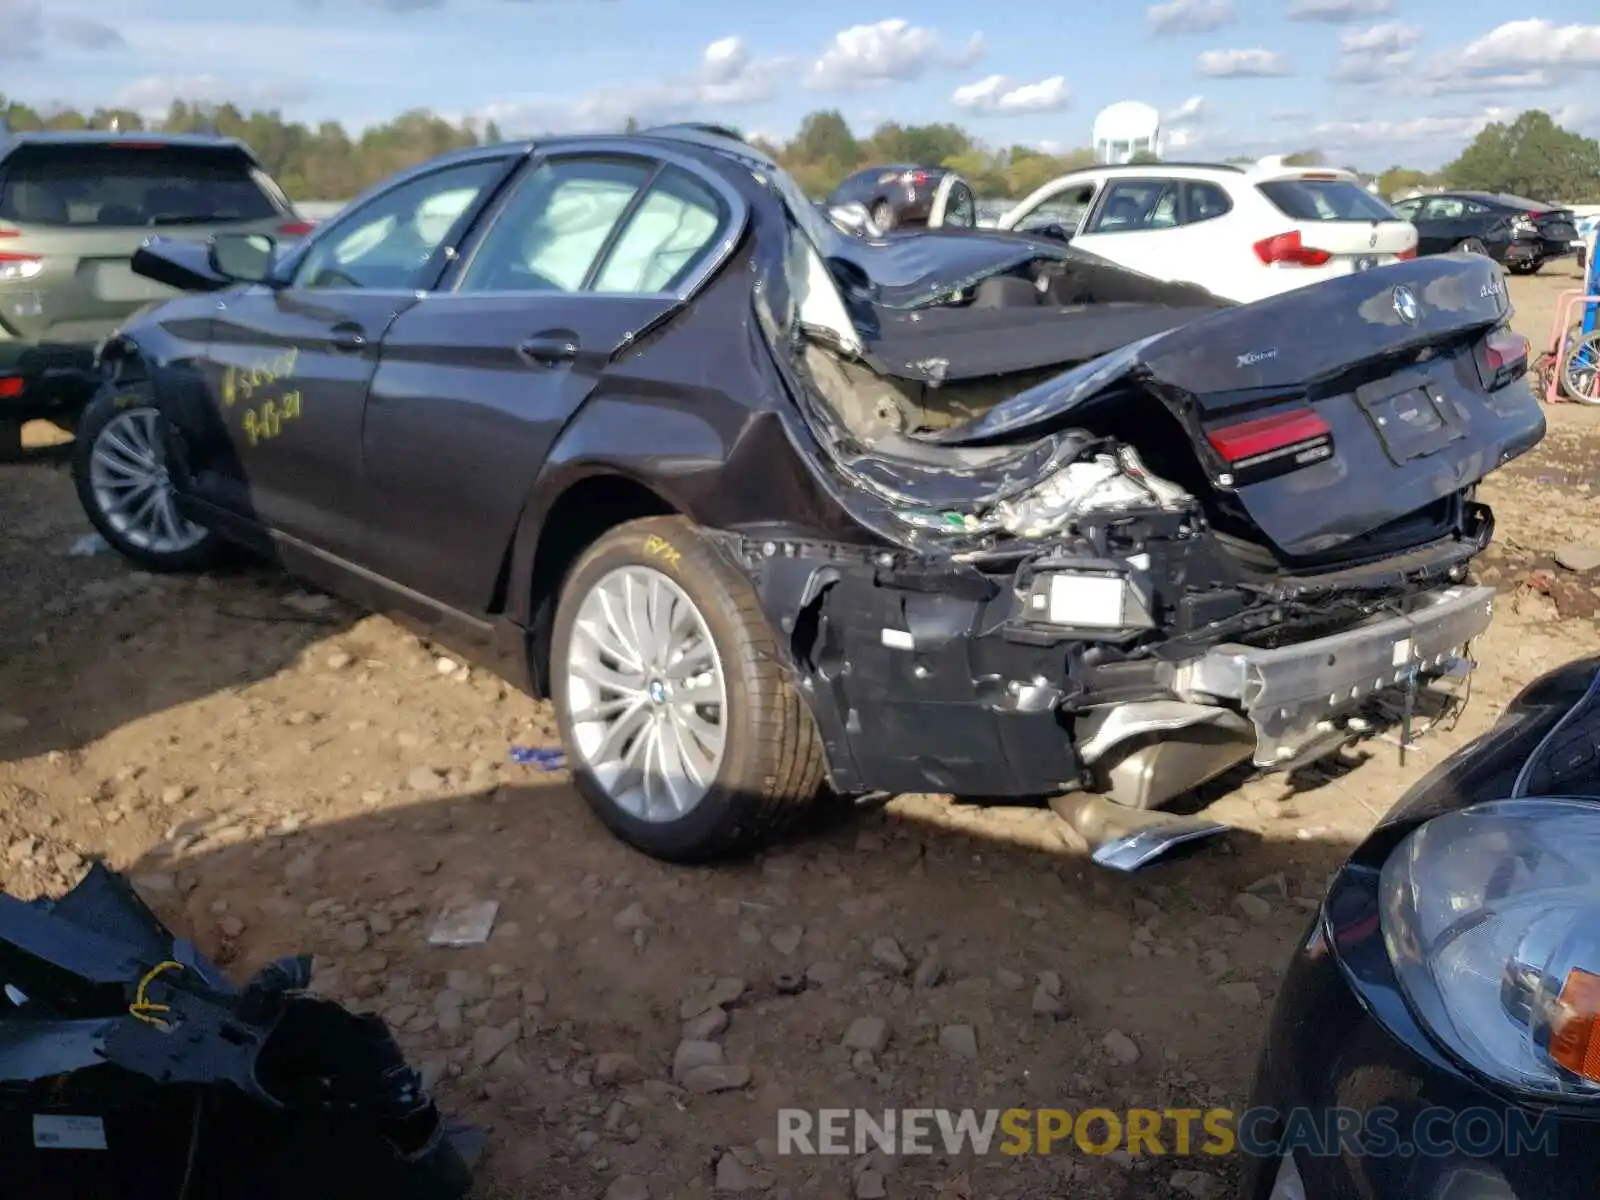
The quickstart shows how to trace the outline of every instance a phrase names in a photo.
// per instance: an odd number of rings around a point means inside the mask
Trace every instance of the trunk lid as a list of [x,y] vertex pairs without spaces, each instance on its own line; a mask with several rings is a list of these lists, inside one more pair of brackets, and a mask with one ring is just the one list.
[[948,445],[981,445],[1036,436],[1135,383],[1155,392],[1183,425],[1223,508],[1283,562],[1387,553],[1441,536],[1445,531],[1416,515],[1439,505],[1542,440],[1545,421],[1525,382],[1526,342],[1496,333],[1509,315],[1504,280],[1491,260],[1434,257],[1343,277],[1230,309],[1136,342],[1002,402],[977,420],[927,439]]

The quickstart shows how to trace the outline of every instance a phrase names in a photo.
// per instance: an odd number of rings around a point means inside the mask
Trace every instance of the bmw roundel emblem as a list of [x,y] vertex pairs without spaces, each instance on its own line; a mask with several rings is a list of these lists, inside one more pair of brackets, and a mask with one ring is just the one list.
[[1394,289],[1393,296],[1393,305],[1396,313],[1406,324],[1415,324],[1419,314],[1419,304],[1415,296],[1409,288],[1401,286]]

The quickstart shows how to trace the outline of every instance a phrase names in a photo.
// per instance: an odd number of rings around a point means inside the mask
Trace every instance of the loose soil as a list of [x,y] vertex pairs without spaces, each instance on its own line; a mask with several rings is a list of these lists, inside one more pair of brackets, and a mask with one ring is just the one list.
[[[1211,811],[1242,831],[1229,841],[1130,880],[1095,868],[1043,809],[957,806],[942,796],[911,796],[833,818],[755,862],[712,869],[672,869],[624,849],[592,821],[563,774],[511,762],[510,747],[554,745],[550,712],[487,673],[467,669],[384,619],[359,613],[263,569],[190,579],[152,579],[110,556],[67,553],[88,531],[57,455],[0,471],[0,885],[23,897],[61,893],[95,856],[132,875],[161,914],[241,977],[279,954],[315,951],[321,989],[386,1015],[447,1108],[491,1127],[480,1195],[665,1200],[737,1191],[778,1196],[1092,1197],[1227,1194],[1231,1163],[1060,1152],[1044,1157],[775,1158],[778,1108],[1242,1106],[1279,973],[1335,865],[1410,783],[1493,720],[1506,700],[1542,671],[1596,651],[1600,577],[1556,565],[1562,546],[1600,547],[1600,409],[1551,406],[1547,441],[1484,485],[1499,531],[1478,573],[1502,589],[1496,624],[1478,646],[1472,701],[1456,727],[1431,730],[1402,766],[1395,746],[1377,740],[1309,779],[1258,778],[1228,790]],[[460,949],[429,946],[426,933],[443,904],[495,899],[499,912],[488,944]],[[1574,270],[1510,280],[1519,330],[1542,345],[1558,289],[1577,286]]]

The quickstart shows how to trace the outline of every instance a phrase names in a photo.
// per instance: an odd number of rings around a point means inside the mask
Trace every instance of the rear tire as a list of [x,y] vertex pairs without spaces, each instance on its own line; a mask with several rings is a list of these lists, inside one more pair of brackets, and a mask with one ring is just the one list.
[[887,233],[895,228],[897,224],[897,214],[892,205],[886,200],[881,200],[872,208],[871,215],[874,223],[880,231]]
[[1524,262],[1511,265],[1509,269],[1512,273],[1521,276],[1529,276],[1536,275],[1541,269],[1543,265],[1543,260],[1536,260],[1531,262]]
[[106,383],[79,417],[71,458],[71,472],[80,503],[93,526],[113,549],[141,568],[159,573],[198,572],[217,566],[226,559],[226,545],[215,533],[184,520],[172,506],[173,488],[166,474],[164,441],[169,429],[148,381]]
[[[600,821],[619,839],[656,859],[684,864],[752,851],[775,840],[810,810],[824,783],[823,751],[809,711],[781,666],[777,641],[749,582],[720,556],[686,519],[673,517],[631,521],[604,534],[578,559],[563,584],[552,635],[550,673],[555,711],[576,786]],[[693,692],[696,700],[672,700]]]

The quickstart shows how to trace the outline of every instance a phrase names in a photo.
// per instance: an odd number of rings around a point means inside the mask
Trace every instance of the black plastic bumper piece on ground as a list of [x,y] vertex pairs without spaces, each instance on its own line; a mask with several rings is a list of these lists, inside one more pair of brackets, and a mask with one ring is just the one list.
[[308,994],[310,959],[285,959],[270,965],[240,992],[188,942],[175,938],[122,880],[98,865],[60,901],[28,903],[0,894],[0,1175],[7,1193],[36,1200],[148,1200],[342,1200],[361,1195],[397,1200],[460,1200],[471,1188],[470,1162],[482,1144],[474,1129],[447,1125],[382,1021]]

